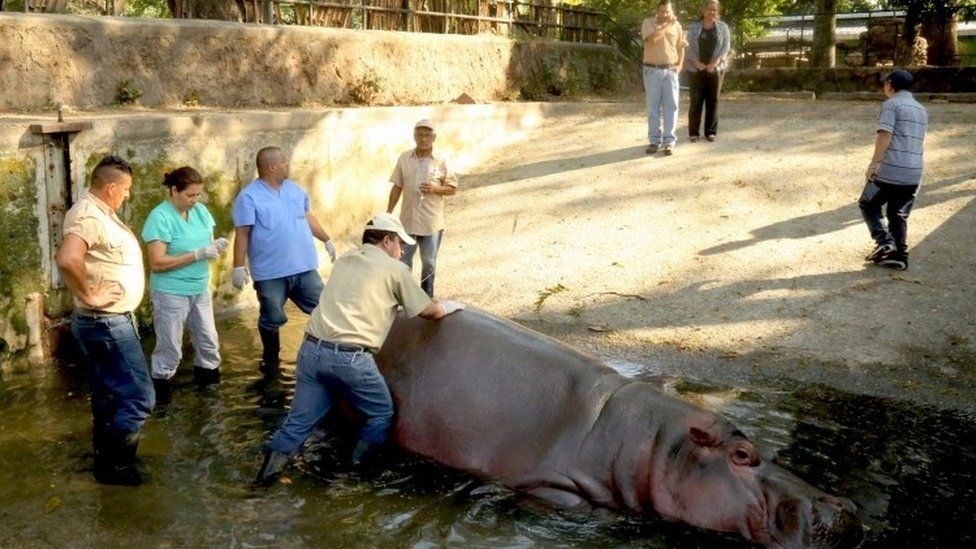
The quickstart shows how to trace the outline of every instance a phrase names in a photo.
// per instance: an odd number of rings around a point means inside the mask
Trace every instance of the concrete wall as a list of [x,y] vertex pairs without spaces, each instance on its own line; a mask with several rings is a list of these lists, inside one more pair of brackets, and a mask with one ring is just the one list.
[[[88,171],[107,152],[127,158],[135,169],[132,199],[122,209],[121,216],[138,234],[149,211],[165,197],[162,174],[185,163],[198,168],[207,180],[205,202],[216,217],[218,235],[230,236],[233,230],[230,214],[232,200],[240,188],[255,176],[253,156],[260,147],[274,144],[284,147],[292,156],[292,178],[304,186],[323,225],[337,241],[340,253],[357,246],[362,226],[373,212],[385,209],[389,188],[388,177],[400,152],[412,146],[412,124],[420,118],[429,118],[439,127],[435,148],[448,155],[464,186],[464,173],[542,123],[547,116],[556,116],[573,105],[553,103],[506,103],[491,105],[300,110],[284,112],[160,113],[90,115],[68,121],[90,121],[92,128],[74,135],[70,144],[71,195],[76,198],[86,191]],[[70,312],[70,295],[62,288],[51,257],[60,240],[57,219],[65,175],[59,167],[60,151],[50,138],[30,133],[29,125],[50,121],[35,116],[0,116],[0,232],[3,236],[3,252],[0,256],[0,336],[7,351],[28,351],[41,355],[46,327],[56,324]],[[218,309],[255,304],[253,291],[236,292],[229,283],[230,255],[213,264],[212,275]],[[319,244],[320,272],[327,274],[332,265]],[[147,298],[138,316],[148,325]]]
[[192,104],[211,106],[240,107],[423,104],[448,102],[465,92],[478,101],[526,97],[539,100],[546,91],[559,95],[614,92],[621,85],[639,89],[636,70],[623,67],[616,50],[607,46],[538,41],[520,41],[488,36],[463,36],[300,27],[287,27],[190,20],[165,20],[0,13],[0,111],[50,109],[57,101],[74,108],[92,108],[117,103],[120,87],[125,81],[140,105],[153,107]]

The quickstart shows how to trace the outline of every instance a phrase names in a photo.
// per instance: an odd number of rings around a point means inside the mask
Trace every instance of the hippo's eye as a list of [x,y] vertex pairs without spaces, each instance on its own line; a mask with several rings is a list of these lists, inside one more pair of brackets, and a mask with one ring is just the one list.
[[744,445],[740,445],[733,450],[731,457],[733,464],[740,466],[755,466],[759,464],[759,456],[748,446]]

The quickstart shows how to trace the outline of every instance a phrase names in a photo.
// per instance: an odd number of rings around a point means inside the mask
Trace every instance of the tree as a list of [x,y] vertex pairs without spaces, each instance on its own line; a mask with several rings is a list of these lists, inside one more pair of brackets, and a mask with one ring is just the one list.
[[958,61],[956,18],[958,13],[974,9],[970,0],[893,0],[887,3],[890,8],[902,8],[906,10],[904,29],[901,39],[902,43],[897,61],[901,64],[907,64],[907,59],[920,27],[922,36],[928,41],[928,63],[934,65],[957,65]]
[[838,4],[838,0],[817,0],[817,10],[814,22],[814,29],[813,46],[811,52],[811,66],[822,68],[832,68],[835,64],[836,46],[836,16]]
[[209,19],[235,21],[244,21],[244,0],[165,0],[170,12],[174,18],[197,19]]

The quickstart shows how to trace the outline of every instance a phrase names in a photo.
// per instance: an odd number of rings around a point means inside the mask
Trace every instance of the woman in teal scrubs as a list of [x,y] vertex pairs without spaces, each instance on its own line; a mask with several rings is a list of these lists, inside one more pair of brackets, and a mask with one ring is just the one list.
[[184,328],[188,330],[195,351],[194,376],[199,385],[219,384],[220,353],[209,284],[210,276],[210,261],[220,256],[229,243],[225,238],[213,239],[215,221],[205,205],[199,202],[204,187],[202,178],[195,168],[185,166],[166,174],[163,183],[168,189],[168,197],[151,211],[142,230],[150,266],[150,285],[156,343],[151,359],[151,376],[156,392],[156,404],[165,404],[170,401],[171,381],[182,357],[182,344]]

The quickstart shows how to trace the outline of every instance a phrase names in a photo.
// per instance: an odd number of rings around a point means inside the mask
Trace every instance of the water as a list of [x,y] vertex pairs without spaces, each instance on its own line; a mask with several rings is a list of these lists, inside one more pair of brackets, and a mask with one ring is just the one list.
[[[139,452],[151,481],[137,488],[99,486],[91,480],[90,419],[85,368],[62,363],[16,369],[0,378],[0,547],[47,546],[93,547],[144,546],[293,547],[302,546],[491,547],[536,546],[743,547],[738,537],[714,534],[660,521],[604,512],[557,512],[499,486],[404,455],[392,455],[384,468],[363,472],[351,470],[342,460],[347,449],[330,435],[316,434],[283,483],[262,491],[249,486],[261,461],[261,444],[284,416],[293,386],[293,364],[273,379],[264,378],[255,367],[259,349],[252,316],[219,320],[224,358],[223,379],[218,389],[200,390],[193,385],[191,367],[181,366],[172,404],[150,420]],[[727,415],[764,449],[776,452],[782,464],[817,486],[854,500],[866,525],[868,547],[935,547],[972,546],[976,541],[976,420],[953,413],[814,387],[792,392],[759,387],[723,387],[661,376],[652,366],[616,364],[626,375],[657,384],[665,391]],[[284,330],[284,356],[295,354],[304,320],[297,314]]]

